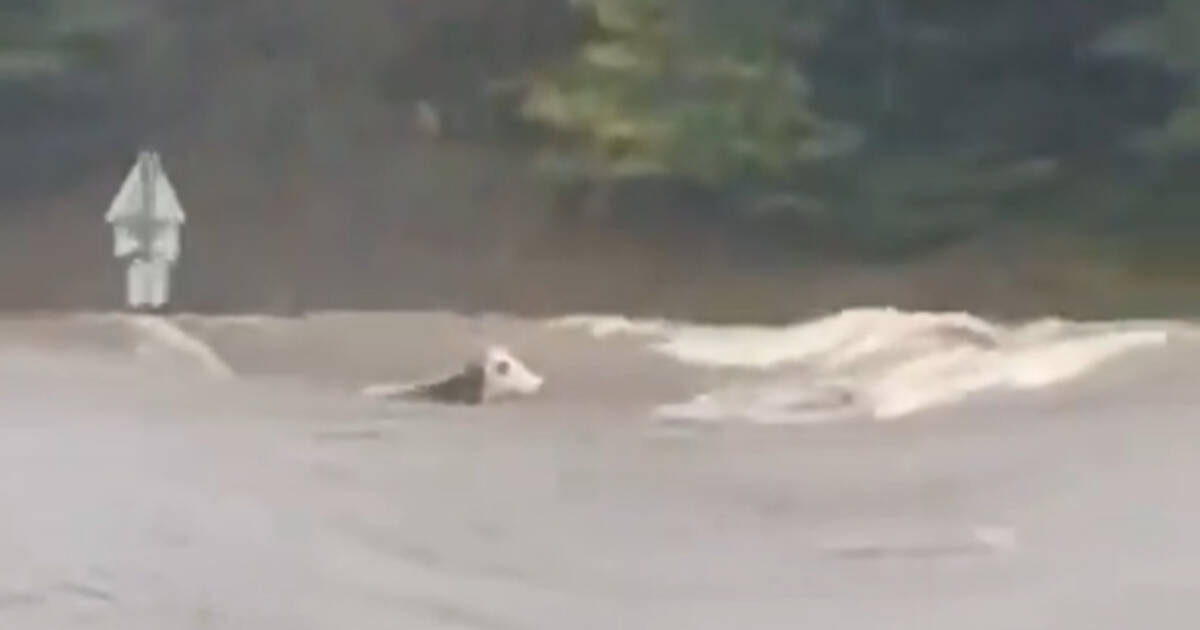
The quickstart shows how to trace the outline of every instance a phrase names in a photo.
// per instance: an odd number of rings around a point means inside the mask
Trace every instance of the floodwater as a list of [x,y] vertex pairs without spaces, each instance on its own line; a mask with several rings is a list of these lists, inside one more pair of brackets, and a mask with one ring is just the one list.
[[[773,330],[585,317],[547,322],[431,313],[323,314],[299,320],[187,316],[161,320],[98,314],[12,316],[0,322],[0,622],[4,628],[146,628],[715,629],[738,628],[952,629],[1188,627],[1200,621],[1200,602],[1190,595],[1200,581],[1200,496],[1190,484],[1200,476],[1200,391],[1194,386],[1200,343],[1188,324],[1167,322],[1084,324],[1050,321],[1001,325],[964,315],[908,314],[879,308]],[[504,343],[548,380],[542,396],[477,408],[383,404],[354,395],[358,385],[383,379],[404,380],[451,368],[489,341]]]

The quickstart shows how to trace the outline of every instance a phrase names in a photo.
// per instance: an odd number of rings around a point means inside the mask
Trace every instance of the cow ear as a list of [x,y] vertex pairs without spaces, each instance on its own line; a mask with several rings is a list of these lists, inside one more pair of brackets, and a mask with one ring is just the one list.
[[474,362],[467,364],[463,371],[463,375],[470,381],[482,385],[485,377],[485,368],[483,364],[478,362]]

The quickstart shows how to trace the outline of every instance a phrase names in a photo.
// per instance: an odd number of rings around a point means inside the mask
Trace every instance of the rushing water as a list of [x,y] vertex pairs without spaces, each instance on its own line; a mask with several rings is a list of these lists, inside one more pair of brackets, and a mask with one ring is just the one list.
[[[299,320],[181,316],[166,321],[100,314],[9,317],[0,324],[0,622],[14,628],[460,628],[707,629],[748,628],[946,629],[1188,627],[1200,619],[1193,597],[1200,503],[1188,481],[1200,472],[1199,398],[1190,369],[1200,355],[1188,325],[1166,322],[996,324],[957,314],[911,314],[882,309],[853,311],[784,328],[714,327],[591,316],[539,321],[432,313],[322,314]],[[549,380],[539,397],[475,409],[380,404],[354,395],[357,385],[386,378],[408,379],[451,368],[485,342],[505,343]],[[815,421],[819,426],[760,426]]]

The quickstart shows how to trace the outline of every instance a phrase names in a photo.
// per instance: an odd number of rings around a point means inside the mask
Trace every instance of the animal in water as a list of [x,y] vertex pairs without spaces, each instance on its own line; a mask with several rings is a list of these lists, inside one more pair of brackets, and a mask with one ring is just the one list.
[[392,383],[383,383],[367,386],[360,391],[364,396],[392,400],[409,400],[468,405],[479,405],[503,399],[530,396],[540,391],[545,381],[544,377],[534,372],[503,346],[489,346],[483,353],[482,357],[468,363],[457,372],[440,378],[406,384]]

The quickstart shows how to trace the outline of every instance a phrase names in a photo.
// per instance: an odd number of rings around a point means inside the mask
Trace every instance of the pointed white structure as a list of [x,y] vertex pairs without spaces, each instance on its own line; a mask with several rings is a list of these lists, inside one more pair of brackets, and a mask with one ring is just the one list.
[[114,230],[114,256],[127,261],[126,302],[133,309],[162,308],[169,301],[170,273],[181,252],[181,229],[187,219],[175,192],[162,166],[161,159],[157,152],[142,150],[104,217]]

